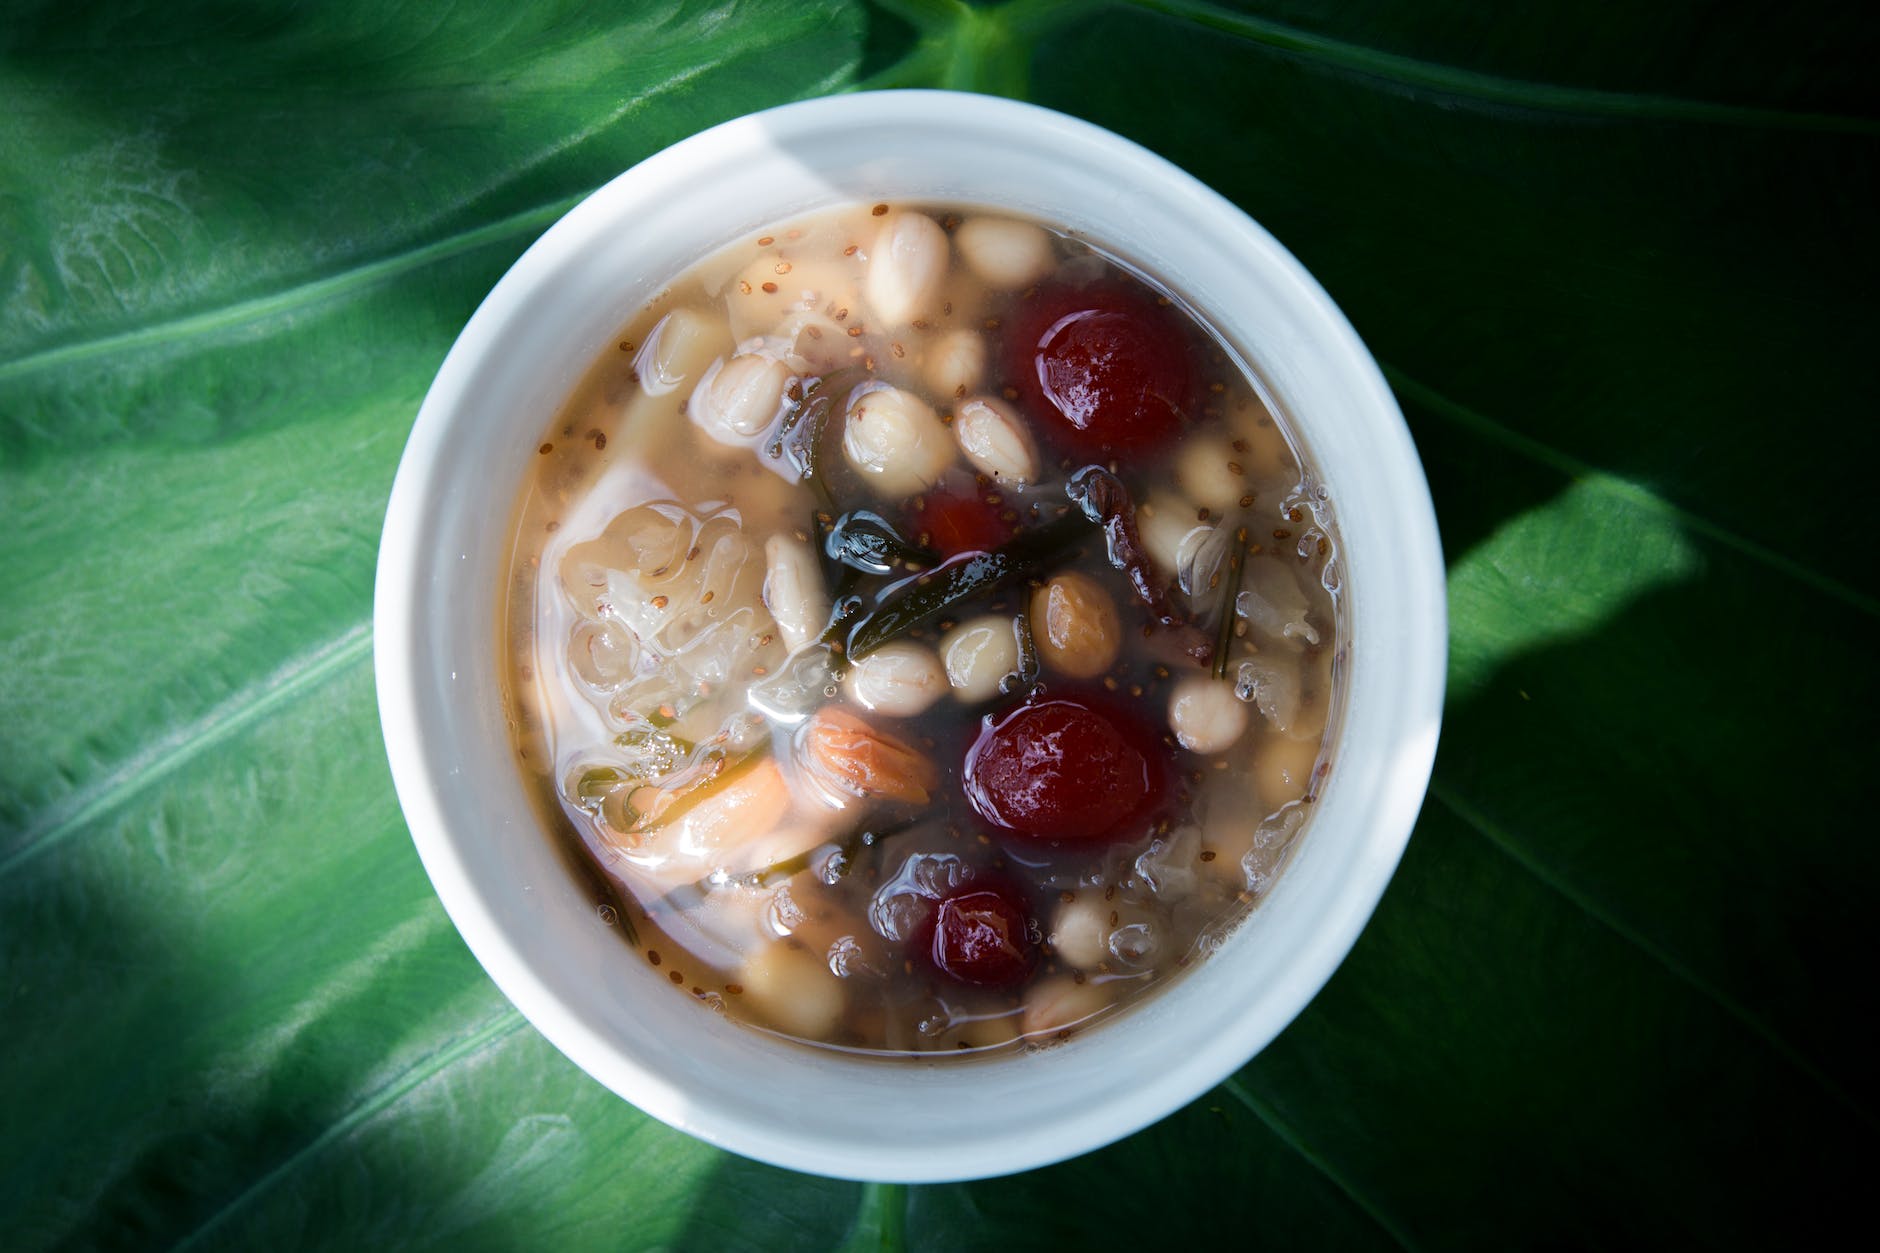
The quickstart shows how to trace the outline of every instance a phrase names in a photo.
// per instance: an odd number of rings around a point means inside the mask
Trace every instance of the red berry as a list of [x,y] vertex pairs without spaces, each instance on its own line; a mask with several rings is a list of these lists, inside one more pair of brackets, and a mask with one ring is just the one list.
[[1020,308],[1005,370],[1044,434],[1075,457],[1092,458],[1129,453],[1153,453],[1179,435],[1195,395],[1195,370],[1186,335],[1176,311],[1141,293],[1113,288],[1061,289],[1044,292]]
[[935,915],[929,953],[933,964],[940,972],[959,982],[987,987],[1008,988],[1023,983],[1029,976],[1038,956],[1029,916],[1019,892],[1008,885],[981,881],[969,884],[941,900]]
[[913,533],[917,541],[947,557],[969,552],[994,550],[1012,537],[1014,525],[999,519],[1002,506],[988,502],[983,495],[935,490],[926,493],[912,512]]
[[968,802],[983,820],[1017,834],[1047,840],[1098,843],[1131,835],[1160,802],[1166,788],[1167,754],[1160,752],[1154,730],[1126,711],[1081,697],[1034,700],[999,718],[988,716],[964,760],[963,785]]

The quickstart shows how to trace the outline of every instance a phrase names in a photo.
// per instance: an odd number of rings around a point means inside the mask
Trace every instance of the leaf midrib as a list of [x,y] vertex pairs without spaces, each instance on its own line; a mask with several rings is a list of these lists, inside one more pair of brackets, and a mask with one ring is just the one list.
[[1114,0],[1122,7],[1136,8],[1225,33],[1300,58],[1334,66],[1371,78],[1449,97],[1540,111],[1608,118],[1856,134],[1880,134],[1880,119],[1829,113],[1743,105],[1653,94],[1551,84],[1478,72],[1330,37],[1244,13],[1225,10],[1203,0]]
[[352,1106],[301,1147],[227,1201],[173,1246],[176,1251],[192,1248],[286,1178],[294,1174],[325,1149],[395,1103],[423,1083],[459,1063],[484,1054],[527,1025],[525,1018],[512,1006],[505,1006],[504,1011],[485,1025],[419,1061]]

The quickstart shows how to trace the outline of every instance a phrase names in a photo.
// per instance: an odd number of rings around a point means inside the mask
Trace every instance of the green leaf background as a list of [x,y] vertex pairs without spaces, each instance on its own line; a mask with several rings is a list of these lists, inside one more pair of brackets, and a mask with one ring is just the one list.
[[[1876,725],[1875,386],[1880,41],[1869,5],[1547,0],[1524,4],[1022,0],[998,9],[927,0],[620,4],[5,4],[0,11],[0,1246],[829,1249],[1196,1244],[1447,1247],[1788,1244],[1855,1207],[1868,1185],[1880,1088],[1871,1056]],[[1432,793],[1400,871],[1350,960],[1289,1031],[1217,1091],[1122,1144],[1050,1169],[971,1185],[901,1188],[833,1182],[748,1163],[665,1129],[591,1082],[529,1029],[470,959],[422,875],[388,782],[370,675],[371,586],[382,507],[418,401],[459,327],[515,256],[583,193],[673,140],[752,109],[830,92],[907,84],[1013,93],[1108,126],[1166,155],[1246,207],[1318,275],[1383,363],[1426,459],[1450,561],[1451,697]]]

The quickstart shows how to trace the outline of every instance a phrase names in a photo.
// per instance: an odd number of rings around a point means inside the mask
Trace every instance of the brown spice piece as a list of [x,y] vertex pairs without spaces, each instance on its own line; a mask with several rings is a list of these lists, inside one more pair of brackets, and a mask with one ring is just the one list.
[[889,206],[885,203],[878,203],[872,207],[871,212],[872,216],[884,216],[889,210]]

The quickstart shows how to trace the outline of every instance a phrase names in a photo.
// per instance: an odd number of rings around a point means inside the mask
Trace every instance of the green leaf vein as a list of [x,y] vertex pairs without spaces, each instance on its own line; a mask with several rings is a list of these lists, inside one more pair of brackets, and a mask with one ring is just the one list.
[[1871,617],[1880,617],[1880,600],[1670,501],[1650,489],[1599,469],[1551,446],[1520,433],[1493,418],[1463,406],[1386,363],[1378,363],[1398,396],[1466,431],[1548,467],[1577,482],[1597,483],[1602,489],[1620,494],[1630,503],[1672,517],[1686,529],[1760,563],[1816,591],[1840,601]]
[[1869,1124],[1880,1125],[1880,1121],[1835,1080],[1743,1004],[1704,977],[1665,948],[1556,874],[1523,848],[1519,840],[1503,830],[1480,809],[1462,798],[1439,777],[1432,781],[1428,795],[1455,816],[1468,829],[1479,835],[1523,870],[1599,924],[1614,933],[1712,1003],[1795,1068]]
[[506,1006],[503,1012],[480,1028],[424,1058],[359,1101],[328,1125],[321,1133],[241,1191],[174,1246],[178,1251],[194,1247],[280,1183],[298,1172],[324,1150],[400,1100],[423,1083],[459,1063],[484,1053],[526,1026],[526,1021],[516,1009]]
[[1256,1096],[1237,1074],[1224,1080],[1219,1086],[1249,1111],[1277,1138],[1323,1176],[1343,1195],[1404,1249],[1414,1251],[1419,1247],[1406,1231],[1379,1206],[1369,1199],[1328,1160],[1305,1143],[1294,1129],[1268,1104]]
[[1739,105],[1666,96],[1525,81],[1432,62],[1317,34],[1248,14],[1226,10],[1201,0],[1120,0],[1130,6],[1203,26],[1301,58],[1416,90],[1506,107],[1603,118],[1858,134],[1880,134],[1880,119]]
[[172,729],[116,766],[99,786],[79,788],[44,811],[24,828],[14,847],[0,861],[0,877],[12,872],[78,833],[94,820],[173,772],[304,695],[341,676],[370,655],[372,640],[371,622],[366,620],[242,687],[197,718]]

